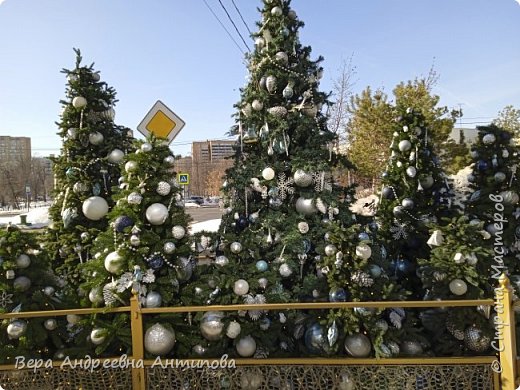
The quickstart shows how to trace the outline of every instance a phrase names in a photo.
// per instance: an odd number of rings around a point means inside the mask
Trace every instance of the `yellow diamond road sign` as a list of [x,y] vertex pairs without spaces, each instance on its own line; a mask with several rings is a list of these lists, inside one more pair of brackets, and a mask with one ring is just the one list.
[[153,106],[138,126],[137,128],[145,137],[153,133],[155,136],[167,139],[171,143],[185,125],[185,122],[179,117],[163,103],[159,99]]

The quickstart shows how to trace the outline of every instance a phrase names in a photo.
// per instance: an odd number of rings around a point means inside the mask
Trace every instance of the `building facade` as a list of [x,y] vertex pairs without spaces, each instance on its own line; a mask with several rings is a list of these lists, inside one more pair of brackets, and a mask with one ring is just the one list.
[[31,157],[31,137],[22,137],[0,136],[0,162],[11,161],[15,162],[22,161],[30,161]]

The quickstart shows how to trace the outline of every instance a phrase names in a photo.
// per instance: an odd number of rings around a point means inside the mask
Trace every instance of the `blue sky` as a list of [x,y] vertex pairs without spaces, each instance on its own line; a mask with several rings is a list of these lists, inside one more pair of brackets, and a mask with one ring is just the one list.
[[[244,85],[247,73],[241,53],[212,15],[202,0],[88,0],[0,0],[0,135],[32,136],[33,154],[44,155],[59,151],[60,143],[55,124],[60,110],[59,100],[64,97],[65,79],[59,70],[74,67],[73,47],[81,48],[85,63],[95,62],[95,68],[101,71],[102,79],[117,90],[119,101],[116,107],[116,123],[135,128],[155,101],[160,99],[188,123],[171,146],[175,153],[188,154],[190,141],[222,138],[232,124],[233,104],[239,100],[238,88]],[[325,74],[320,89],[329,91],[343,59],[352,56],[357,70],[354,92],[359,92],[367,86],[383,87],[388,94],[397,83],[426,74],[434,61],[440,79],[434,91],[441,96],[441,103],[453,107],[463,106],[465,126],[473,128],[472,122],[489,121],[507,104],[520,108],[520,3],[515,0],[292,0],[292,7],[306,25],[299,36],[302,43],[313,46],[313,56],[324,55]],[[252,31],[257,30],[259,0],[234,0]],[[253,43],[230,0],[222,0],[251,47]],[[231,33],[235,33],[217,0],[206,0]]]

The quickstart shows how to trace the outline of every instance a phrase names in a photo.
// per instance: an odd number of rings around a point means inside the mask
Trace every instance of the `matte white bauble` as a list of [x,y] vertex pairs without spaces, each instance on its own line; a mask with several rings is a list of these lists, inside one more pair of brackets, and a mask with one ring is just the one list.
[[153,146],[149,143],[143,143],[141,146],[141,151],[146,152],[150,152],[153,148]]
[[297,199],[296,204],[296,210],[300,213],[304,215],[310,215],[314,214],[317,210],[313,202],[313,199],[306,199],[302,197],[301,197]]
[[16,260],[16,264],[18,268],[28,268],[31,263],[31,261],[30,257],[26,254],[21,254]]
[[262,177],[266,180],[271,180],[275,177],[275,173],[273,169],[269,167],[266,167],[262,172]]
[[119,149],[115,149],[111,151],[108,156],[108,161],[115,164],[119,163],[123,160],[124,156],[125,155],[123,151]]
[[185,235],[186,232],[184,227],[179,225],[177,225],[172,228],[172,234],[175,239],[182,239]]
[[102,293],[102,287],[98,286],[91,289],[88,295],[88,297],[91,303],[95,304],[99,304],[103,302],[104,301]]
[[238,354],[242,357],[249,357],[253,356],[256,350],[256,341],[250,336],[245,336],[238,341],[236,345],[236,349]]
[[22,320],[13,320],[7,327],[7,333],[10,338],[14,339],[18,339],[25,334],[25,333],[27,329],[27,322]]
[[262,110],[263,106],[263,103],[260,101],[255,99],[252,103],[251,107],[252,105],[253,110],[258,111]]
[[125,171],[129,173],[132,172],[136,171],[138,167],[138,165],[136,161],[128,161],[125,165]]
[[226,334],[229,338],[234,339],[239,335],[241,331],[241,324],[235,321],[231,321],[233,322],[230,322],[226,331]]
[[160,203],[154,203],[148,207],[145,214],[148,221],[153,225],[161,225],[165,222],[168,217],[168,209],[164,204]]
[[232,242],[230,246],[231,251],[236,254],[240,253],[242,250],[242,246],[240,242]]
[[371,257],[372,252],[370,246],[369,246],[366,244],[361,244],[356,247],[356,256],[363,258],[362,259],[366,260]]
[[466,282],[461,279],[455,279],[450,282],[449,287],[450,291],[455,295],[462,295],[466,293],[467,291],[467,286]]
[[233,289],[235,294],[241,296],[247,294],[249,290],[249,285],[247,281],[242,279],[238,279],[234,284],[234,288]]
[[83,202],[82,209],[83,214],[89,219],[97,221],[105,217],[109,210],[108,204],[104,198],[97,196],[92,196],[87,199]]
[[411,144],[409,140],[402,140],[401,142],[400,140],[398,147],[401,152],[403,152],[407,151],[411,149]]
[[99,132],[89,133],[89,142],[93,145],[99,145],[103,143],[104,139],[104,137],[102,133]]
[[84,97],[80,96],[76,96],[72,101],[72,105],[76,108],[79,109],[83,108],[87,105],[87,101]]
[[155,291],[150,291],[146,296],[145,302],[145,306],[148,308],[156,308],[161,306],[162,302],[162,299],[161,294]]
[[174,331],[168,328],[161,324],[157,323],[147,329],[145,334],[144,343],[146,351],[154,355],[165,355],[169,353],[173,348],[175,344],[175,335]]
[[484,144],[489,145],[495,142],[496,140],[496,138],[494,134],[489,133],[489,134],[484,135],[482,140]]
[[78,324],[80,322],[81,318],[81,316],[75,314],[71,314],[66,316],[67,322],[72,325]]
[[44,321],[44,326],[46,329],[51,331],[57,328],[57,321],[54,319],[48,319]]
[[107,330],[103,328],[95,328],[91,331],[90,338],[91,342],[95,345],[99,345],[103,343],[106,339],[106,336]]
[[106,256],[104,263],[105,269],[109,272],[113,274],[117,274],[121,273],[123,269],[124,261],[123,257],[116,251],[113,251]]
[[28,277],[24,276],[20,276],[13,280],[13,287],[16,292],[24,292],[30,289],[31,285],[31,281]]
[[406,169],[406,171],[407,175],[412,178],[415,177],[415,176],[417,172],[416,168],[412,166],[411,166]]

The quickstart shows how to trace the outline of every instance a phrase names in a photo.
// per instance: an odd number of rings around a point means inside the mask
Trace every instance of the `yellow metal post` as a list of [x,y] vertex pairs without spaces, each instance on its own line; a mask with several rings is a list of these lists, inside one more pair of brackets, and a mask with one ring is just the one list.
[[516,390],[515,382],[516,378],[516,346],[515,323],[514,312],[512,303],[513,295],[513,290],[506,275],[502,274],[499,280],[500,286],[495,289],[495,308],[498,318],[496,322],[495,338],[499,340],[500,363],[502,370],[500,380],[502,390]]
[[[141,309],[137,295],[133,290],[133,295],[130,301],[131,330],[132,336],[132,355],[135,362],[143,362],[144,358],[143,323]],[[132,367],[132,390],[145,390],[146,386],[145,369],[139,364],[135,364]]]

